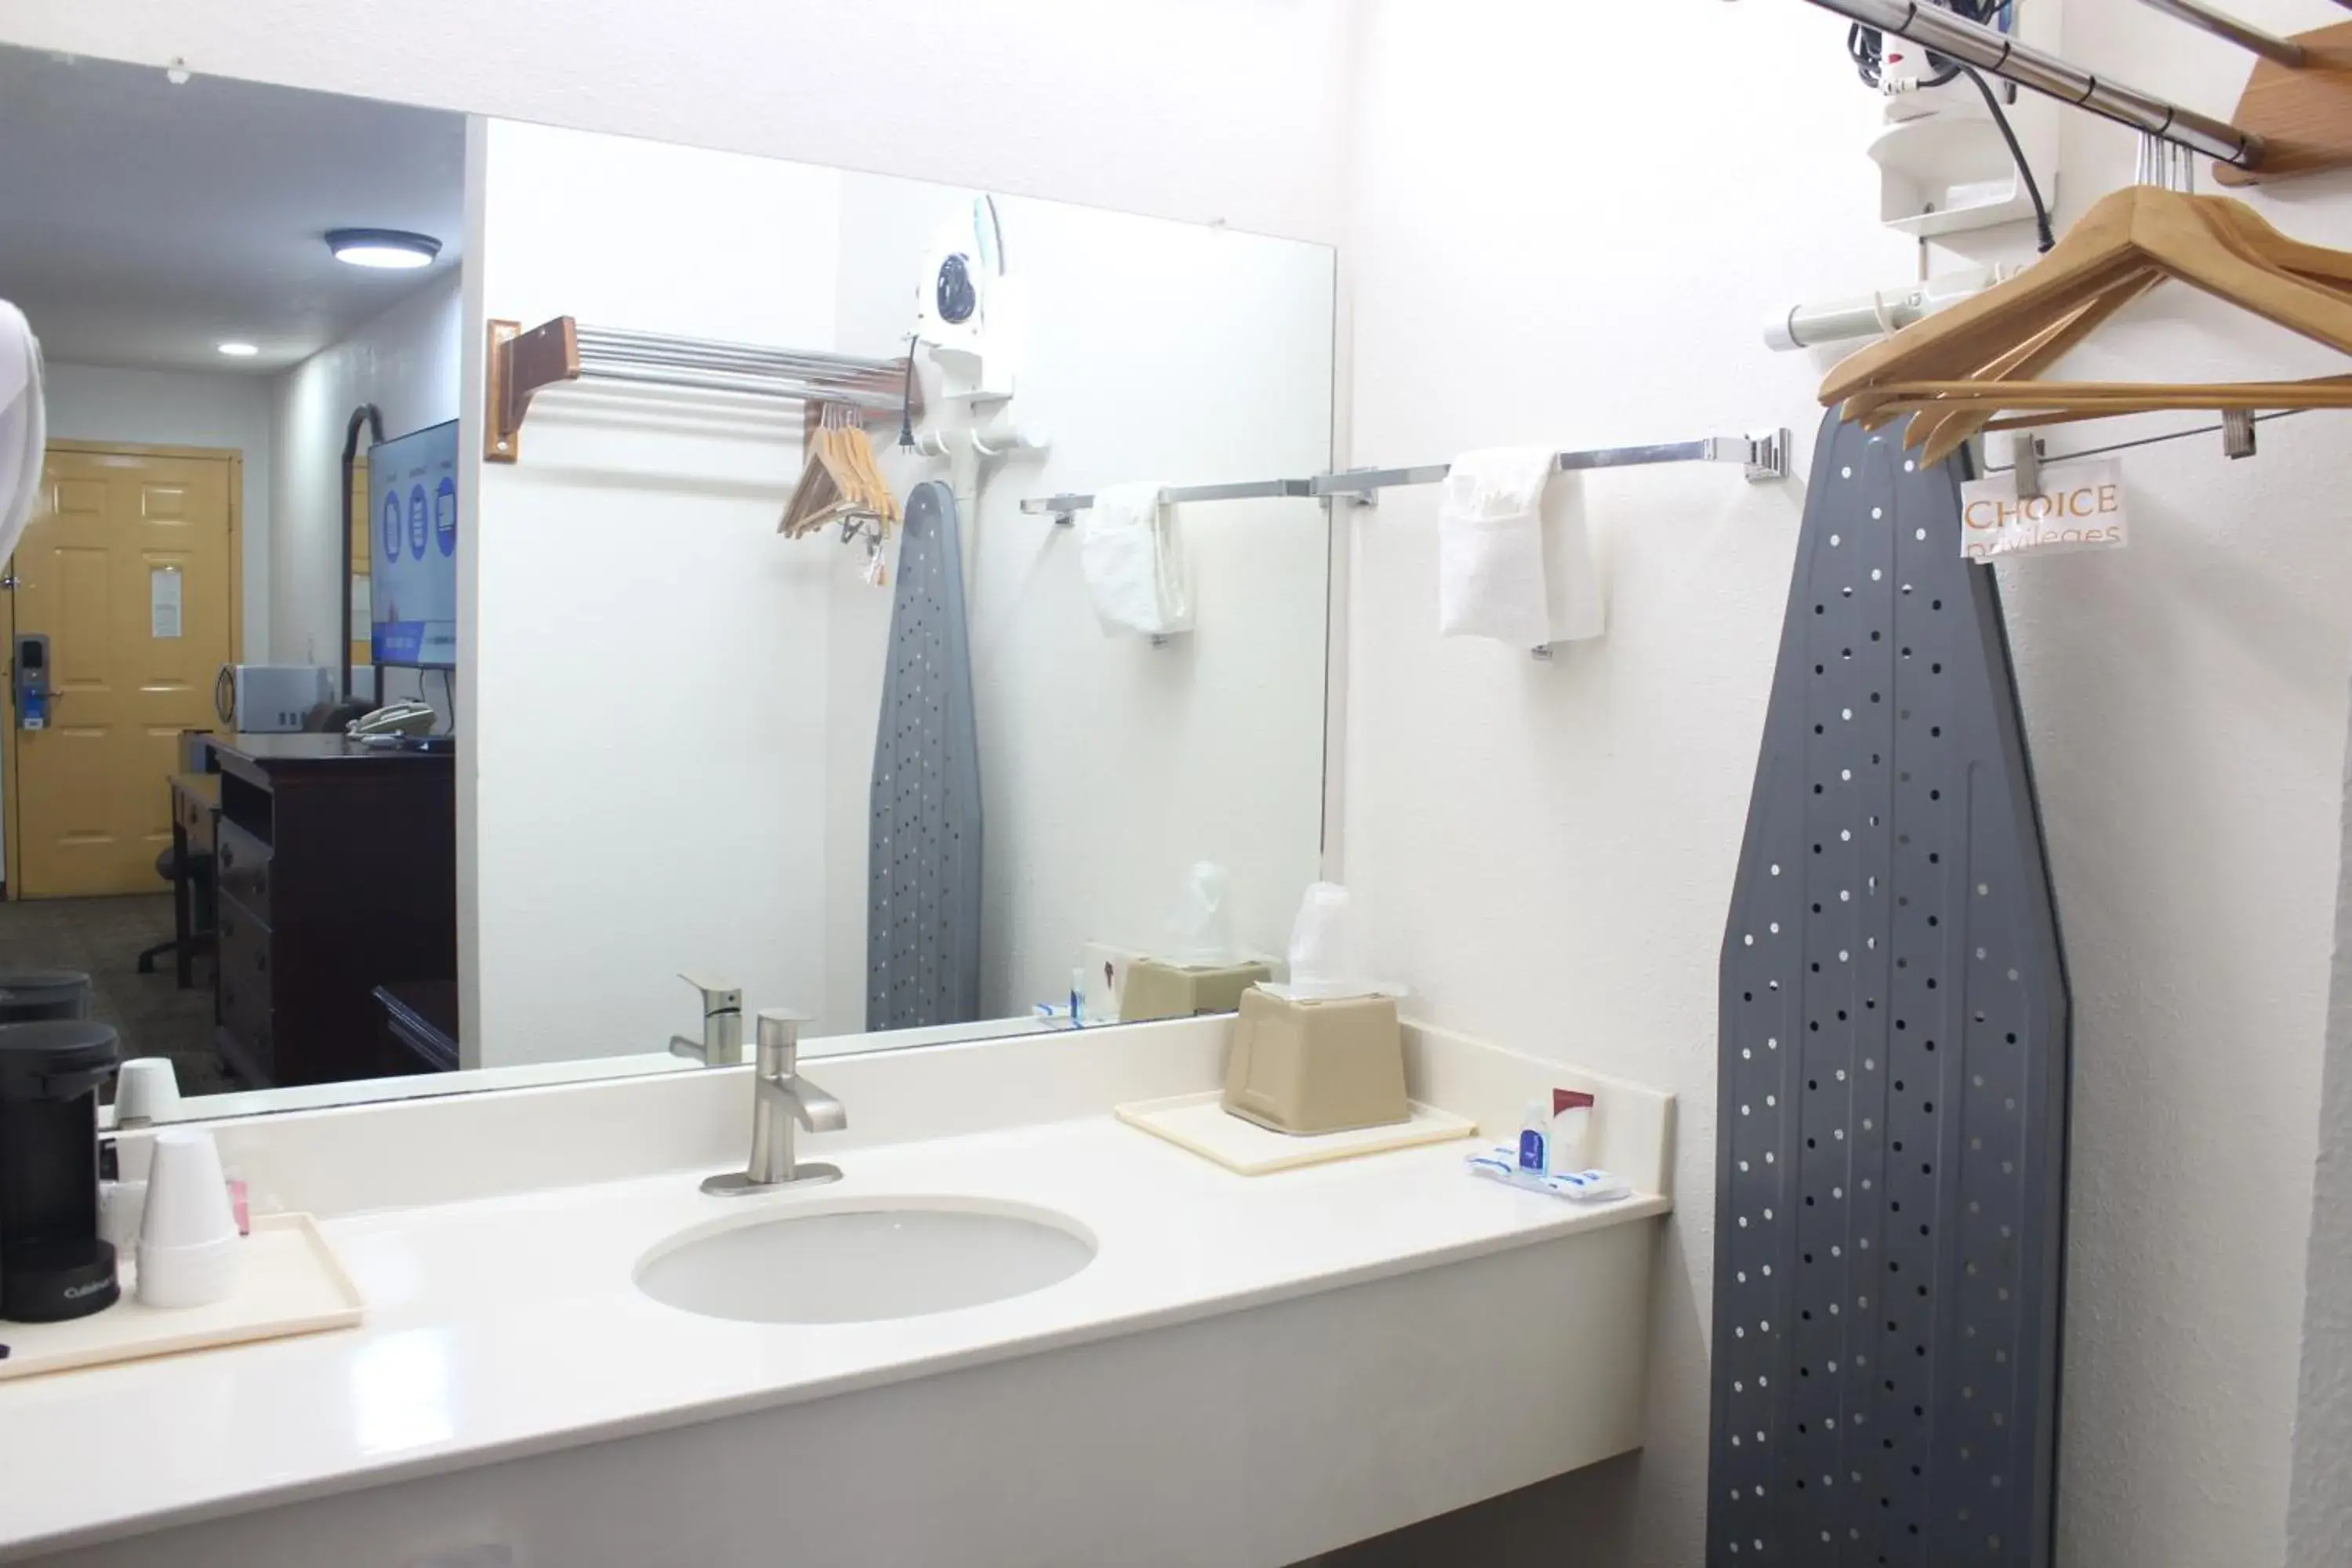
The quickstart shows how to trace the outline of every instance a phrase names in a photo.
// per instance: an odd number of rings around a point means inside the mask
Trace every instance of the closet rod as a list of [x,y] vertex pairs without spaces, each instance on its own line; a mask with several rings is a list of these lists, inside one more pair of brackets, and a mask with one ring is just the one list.
[[2193,0],[2141,0],[2142,4],[2288,68],[2301,68],[2309,58],[2304,46],[2252,26]]
[[488,323],[485,386],[484,458],[497,463],[516,461],[521,427],[535,395],[547,386],[585,379],[718,392],[766,399],[845,405],[867,413],[920,412],[919,392],[904,359],[887,360],[583,324],[566,315],[525,331],[519,321],[495,319]]
[[[1717,437],[1679,443],[1562,451],[1555,455],[1555,470],[1563,472],[1682,462],[1739,463],[1751,483],[1787,478],[1790,434],[1786,428],[1754,436]],[[1364,468],[1325,473],[1307,478],[1167,489],[1162,497],[1169,503],[1277,498],[1347,498],[1364,501],[1384,488],[1440,483],[1451,470],[1448,464],[1381,469]],[[1063,521],[1096,504],[1091,494],[1064,494],[1022,500],[1021,511],[1034,515],[1051,515]]]
[[1918,0],[1811,0],[1863,26],[1900,37],[1930,50],[2135,129],[2248,171],[2261,168],[2265,150],[2262,138],[2239,127],[2090,73],[2056,56],[2018,41],[2000,32]]

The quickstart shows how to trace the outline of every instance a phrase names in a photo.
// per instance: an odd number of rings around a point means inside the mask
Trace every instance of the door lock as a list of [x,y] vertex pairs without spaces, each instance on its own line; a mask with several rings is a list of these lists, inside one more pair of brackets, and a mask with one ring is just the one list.
[[47,729],[54,699],[50,684],[49,637],[43,634],[23,634],[14,637],[11,670],[18,726],[26,731]]

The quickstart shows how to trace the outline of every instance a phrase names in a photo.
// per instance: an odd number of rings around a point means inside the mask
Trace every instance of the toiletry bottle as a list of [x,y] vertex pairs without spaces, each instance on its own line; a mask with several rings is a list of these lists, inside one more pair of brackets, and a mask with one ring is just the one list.
[[1548,1153],[1549,1136],[1549,1120],[1542,1102],[1529,1102],[1526,1109],[1518,1142],[1517,1163],[1520,1169],[1540,1174],[1548,1173],[1549,1169]]
[[1554,1089],[1552,1095],[1552,1115],[1549,1129],[1550,1173],[1566,1176],[1580,1175],[1590,1168],[1591,1142],[1590,1128],[1595,1100],[1591,1093]]

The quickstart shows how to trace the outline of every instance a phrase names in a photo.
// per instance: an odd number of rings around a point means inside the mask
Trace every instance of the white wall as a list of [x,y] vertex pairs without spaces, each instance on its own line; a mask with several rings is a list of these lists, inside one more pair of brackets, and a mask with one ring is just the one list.
[[[1321,247],[1052,203],[1000,199],[1006,251],[1029,296],[1029,327],[1012,422],[1051,437],[1052,450],[992,468],[975,518],[966,513],[971,631],[984,814],[982,1016],[1021,1016],[1064,994],[1087,942],[1154,949],[1185,868],[1202,858],[1227,866],[1236,943],[1279,955],[1302,890],[1318,874],[1320,837],[1328,531],[1320,504],[1298,500],[1191,505],[1180,516],[1193,578],[1198,629],[1162,647],[1102,633],[1078,573],[1076,531],[1019,510],[1023,496],[1083,492],[1139,477],[1183,485],[1313,474],[1330,464],[1332,256]],[[909,286],[936,225],[970,213],[971,192],[856,177],[845,183],[843,347],[883,354],[908,327]],[[836,601],[860,620],[835,647],[835,706],[849,737],[835,788],[863,806],[886,643],[887,595]],[[835,931],[864,931],[864,866],[835,907]],[[961,413],[934,399],[925,428],[961,431]],[[908,479],[948,477],[945,463],[900,465]]]
[[53,364],[47,365],[45,384],[49,435],[54,438],[232,448],[243,453],[243,658],[253,662],[268,661],[269,654],[272,552],[270,476],[272,468],[271,381],[262,376]]
[[[275,379],[273,401],[275,471],[272,487],[271,645],[278,662],[339,665],[341,622],[342,449],[351,414],[361,404],[373,402],[382,412],[385,437],[394,438],[458,416],[462,316],[461,277],[453,268],[408,294],[375,318]],[[362,624],[354,631],[363,642],[368,629]]]
[[[835,555],[789,548],[774,527],[802,466],[799,407],[607,387],[550,391],[534,403],[517,464],[479,464],[477,524],[460,542],[462,633],[472,651],[460,685],[468,745],[461,754],[461,885],[470,881],[478,1016],[464,1032],[470,1066],[658,1050],[672,1032],[698,1033],[697,1002],[676,973],[703,971],[743,987],[749,1006],[810,1005],[824,977],[826,609]],[[479,126],[478,313],[534,323],[568,313],[585,323],[819,350],[833,346],[839,175],[799,165],[496,121]],[[594,246],[581,243],[582,211],[603,212]]]
[[[2137,536],[2127,556],[2029,562],[2002,574],[2075,994],[2076,1084],[2059,1562],[2168,1566],[2282,1560],[2338,843],[2352,551],[2340,525],[2342,421],[2319,414],[2265,426],[2258,462],[2227,463],[2213,437],[2129,455]],[[1649,1448],[1641,1458],[1420,1534],[1397,1560],[1537,1559],[1527,1542],[1588,1542],[1593,1562],[1681,1566],[1702,1559],[1713,1195],[1716,966],[1803,496],[1801,481],[1751,490],[1733,470],[1697,468],[1593,476],[1580,489],[1600,541],[1612,632],[1544,668],[1508,649],[1436,639],[1430,494],[1406,491],[1357,524],[1347,863],[1381,961],[1444,1024],[1672,1089],[1684,1099],[1677,1216],[1662,1256]],[[1843,56],[1843,22],[1805,7],[1677,0],[1634,9],[1469,2],[1444,8],[1386,3],[1367,11],[1353,173],[1355,462],[1423,462],[1475,443],[1661,439],[1788,423],[1808,456],[1824,356],[1768,354],[1757,329],[1771,312],[1911,278],[1912,247],[1875,229],[1876,182],[1864,153],[1874,107]],[[2331,358],[2176,296],[2111,327],[2071,374],[2313,374]],[[2138,85],[2225,109],[2244,59],[2125,0],[2071,0],[2065,49]],[[2132,174],[2128,134],[2070,115],[2062,221]],[[2340,177],[2294,184],[2256,202],[2299,237],[2352,244],[2352,202]],[[2241,1],[2238,12],[2290,29],[2338,19],[2312,0]],[[2210,1186],[2178,1179],[2193,1168],[2229,1172]],[[2056,431],[2060,452],[2095,436]]]
[[386,25],[380,14],[300,0],[118,0],[105,6],[0,0],[0,40],[159,64],[182,57],[195,69],[436,106],[1034,194],[1330,242],[1341,225],[1348,0],[1130,0],[1114,6],[1070,0],[1002,0],[982,12],[945,10],[932,0],[676,0],[653,19],[639,0],[486,7],[470,0],[414,0],[398,13],[399,71],[386,73]]

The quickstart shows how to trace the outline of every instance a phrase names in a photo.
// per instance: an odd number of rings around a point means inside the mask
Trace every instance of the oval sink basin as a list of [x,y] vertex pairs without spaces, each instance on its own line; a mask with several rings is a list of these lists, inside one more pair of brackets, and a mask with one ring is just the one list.
[[698,1315],[742,1321],[814,1324],[872,1321],[952,1310],[1028,1294],[1071,1278],[1093,1260],[1096,1247],[1076,1224],[1041,1211],[909,1206],[850,1211],[795,1212],[675,1238],[648,1252],[636,1269],[636,1286],[657,1301]]

